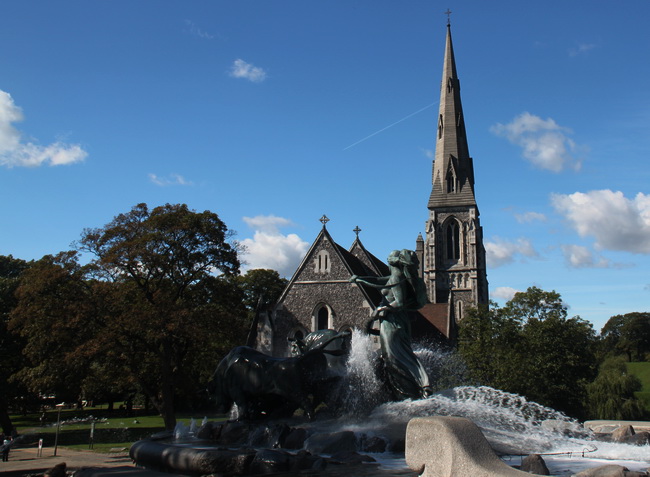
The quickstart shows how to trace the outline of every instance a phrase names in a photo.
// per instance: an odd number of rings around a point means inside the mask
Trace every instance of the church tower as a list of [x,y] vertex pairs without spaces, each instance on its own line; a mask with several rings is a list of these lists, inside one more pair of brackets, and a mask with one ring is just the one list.
[[450,27],[448,22],[444,58],[436,139],[435,158],[433,164],[432,189],[428,202],[429,216],[425,226],[426,238],[419,236],[415,247],[421,256],[421,272],[426,284],[430,302],[436,304],[448,304],[448,317],[452,322],[461,320],[466,307],[488,303],[488,286],[482,232],[475,195],[473,161],[469,153],[460,94],[460,84],[457,74]]

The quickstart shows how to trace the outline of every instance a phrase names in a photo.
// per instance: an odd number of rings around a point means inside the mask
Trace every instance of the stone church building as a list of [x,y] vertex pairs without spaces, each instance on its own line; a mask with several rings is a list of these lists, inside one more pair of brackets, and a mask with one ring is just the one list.
[[[482,232],[475,195],[473,161],[469,154],[450,28],[448,23],[444,57],[431,193],[427,204],[428,218],[425,223],[425,237],[418,235],[414,246],[420,262],[420,273],[425,282],[430,303],[413,315],[413,339],[443,341],[456,339],[457,322],[461,320],[467,307],[488,303],[488,286]],[[372,313],[381,301],[380,290],[348,282],[351,276],[384,276],[389,274],[388,265],[365,249],[358,235],[348,250],[336,243],[327,230],[327,217],[322,216],[322,229],[274,307],[258,315],[252,334],[255,348],[276,356],[289,354],[289,339],[303,337],[309,332],[321,329],[345,330],[355,328],[365,330]]]

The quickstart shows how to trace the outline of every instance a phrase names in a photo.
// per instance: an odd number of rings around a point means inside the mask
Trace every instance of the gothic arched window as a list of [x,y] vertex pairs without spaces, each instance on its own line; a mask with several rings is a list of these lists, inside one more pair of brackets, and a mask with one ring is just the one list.
[[458,260],[460,257],[460,233],[459,226],[457,221],[452,219],[449,222],[446,227],[446,258],[449,260]]
[[316,306],[312,314],[312,331],[315,331],[325,329],[333,329],[333,322],[334,314],[331,308],[326,303],[322,303]]
[[452,171],[448,171],[446,178],[447,188],[447,193],[451,193],[456,192],[456,178]]
[[323,307],[318,311],[317,322],[317,329],[319,330],[324,329],[328,329],[329,327],[329,311],[327,307]]

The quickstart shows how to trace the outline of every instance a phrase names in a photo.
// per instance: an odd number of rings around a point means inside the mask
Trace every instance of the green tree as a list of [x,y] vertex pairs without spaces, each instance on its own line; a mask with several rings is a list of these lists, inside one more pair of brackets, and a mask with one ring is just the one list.
[[10,434],[13,429],[13,425],[9,415],[9,405],[11,400],[15,399],[26,392],[15,380],[9,380],[11,376],[23,366],[22,341],[18,335],[10,331],[8,327],[9,314],[16,305],[15,292],[18,286],[21,274],[30,266],[29,262],[9,256],[0,256],[0,390],[0,424],[5,434]]
[[80,344],[88,341],[96,333],[98,313],[92,292],[83,269],[79,264],[76,252],[65,252],[54,256],[46,256],[36,262],[22,274],[19,287],[16,291],[17,303],[11,312],[10,329],[19,334],[24,341],[23,355],[27,360],[24,367],[14,375],[34,393],[56,394],[58,399],[75,402],[80,396],[82,382],[88,362],[77,351]]
[[609,357],[601,364],[597,378],[587,386],[590,417],[594,419],[633,420],[643,418],[644,408],[641,402],[635,398],[634,392],[640,390],[642,386],[638,378],[628,373],[625,364],[624,357]]
[[102,228],[84,230],[78,248],[95,256],[88,266],[95,277],[113,284],[107,291],[102,331],[88,345],[120,364],[163,416],[166,428],[171,429],[176,423],[174,413],[177,398],[187,389],[196,390],[197,379],[206,378],[212,368],[231,346],[243,342],[248,323],[240,290],[232,285],[230,277],[238,272],[237,244],[232,241],[232,234],[215,213],[190,211],[186,205],[164,205],[150,210],[146,204],[137,204],[130,212],[119,215]]
[[259,305],[267,305],[275,303],[278,299],[289,281],[281,277],[277,271],[269,269],[250,269],[243,275],[237,276],[237,280],[243,290],[245,297],[245,305],[250,310],[254,312]]
[[634,312],[623,315],[617,315],[610,318],[601,331],[602,342],[605,354],[625,355],[628,361],[645,361],[650,353],[650,313],[646,312]]
[[475,379],[482,384],[523,395],[529,399],[576,416],[583,414],[586,395],[585,387],[595,374],[593,348],[596,340],[594,332],[590,324],[578,317],[568,319],[560,295],[554,291],[546,292],[536,287],[531,287],[525,292],[517,293],[502,309],[492,303],[489,309],[481,308],[470,311],[460,324],[459,350]]
[[467,365],[473,378],[479,383],[503,389],[507,387],[517,369],[516,354],[512,350],[520,348],[521,339],[519,327],[520,323],[504,315],[496,303],[491,302],[489,307],[482,305],[477,308],[469,308],[466,313],[461,323],[460,330],[459,351]]

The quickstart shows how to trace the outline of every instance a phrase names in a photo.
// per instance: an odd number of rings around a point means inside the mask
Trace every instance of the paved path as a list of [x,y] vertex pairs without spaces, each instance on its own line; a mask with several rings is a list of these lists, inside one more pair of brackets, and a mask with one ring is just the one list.
[[[77,474],[83,477],[167,477],[169,474],[138,468],[134,466],[127,452],[103,454],[85,450],[72,450],[59,447],[57,451],[57,456],[53,457],[53,448],[44,448],[42,457],[37,457],[37,449],[33,447],[12,448],[8,462],[0,462],[0,476],[5,477],[18,477],[30,474],[42,473],[60,463],[65,461],[68,470],[86,469],[83,473]],[[355,477],[416,477],[415,473],[407,469],[388,469],[368,465],[353,468]],[[325,471],[301,472],[304,477],[349,477],[350,469],[345,466],[332,466]],[[295,473],[277,474],[276,477],[294,477]]]
[[42,457],[37,457],[37,447],[18,447],[11,450],[8,462],[0,462],[0,475],[11,477],[34,473],[41,473],[62,462],[66,463],[68,469],[76,470],[85,467],[102,467],[133,466],[127,451],[116,453],[97,453],[85,450],[72,450],[59,447],[57,451],[57,457],[53,456],[53,448],[43,448]]

